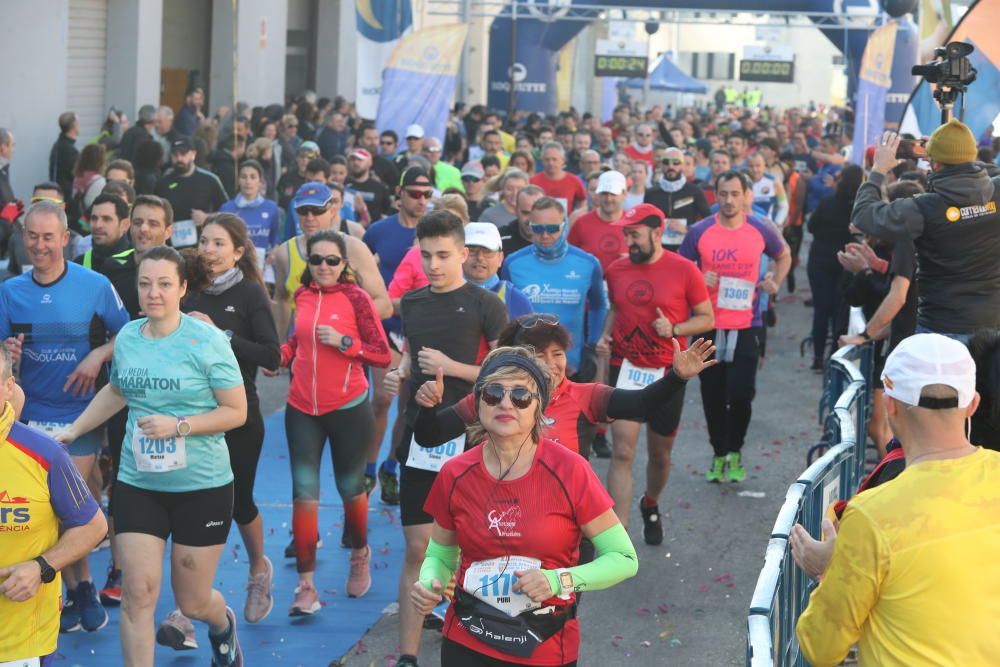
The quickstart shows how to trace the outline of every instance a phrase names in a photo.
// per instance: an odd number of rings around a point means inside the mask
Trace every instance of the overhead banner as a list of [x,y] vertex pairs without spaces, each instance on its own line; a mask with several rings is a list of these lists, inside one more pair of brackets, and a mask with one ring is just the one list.
[[391,129],[399,136],[405,136],[406,127],[414,123],[421,125],[427,137],[435,137],[443,143],[458,70],[468,29],[467,24],[456,24],[423,29],[402,39],[393,52],[385,68],[382,91],[379,102],[376,125],[380,132]]
[[862,165],[866,146],[875,144],[884,130],[886,95],[891,85],[892,64],[897,28],[895,21],[884,25],[870,35],[862,60],[859,75],[857,102],[855,108],[855,124],[851,160]]
[[383,82],[383,71],[401,37],[412,30],[412,15],[411,0],[355,0],[357,36],[356,73],[357,78],[355,98],[358,114],[364,118],[376,118]]

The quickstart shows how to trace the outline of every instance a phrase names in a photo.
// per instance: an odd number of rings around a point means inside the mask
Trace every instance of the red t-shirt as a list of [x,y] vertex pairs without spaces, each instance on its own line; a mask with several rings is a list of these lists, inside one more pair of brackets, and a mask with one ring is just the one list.
[[[687,321],[694,306],[708,300],[709,295],[702,273],[694,263],[672,252],[665,252],[654,264],[636,264],[627,258],[619,259],[610,266],[606,274],[610,301],[615,309],[612,346],[615,357],[624,357],[637,366],[648,368],[664,368],[672,365],[673,349],[671,340],[658,335],[653,325],[658,307],[673,324]],[[682,349],[686,349],[686,340],[682,337],[677,339]]]
[[631,160],[636,161],[636,160],[643,161],[650,165],[650,167],[655,169],[654,158],[654,153],[652,145],[646,152],[640,152],[634,144],[629,144],[624,150]]
[[[437,476],[424,507],[441,527],[454,532],[462,554],[455,581],[461,586],[466,569],[474,562],[512,555],[531,557],[541,560],[542,569],[566,568],[578,564],[581,527],[613,507],[613,502],[588,463],[580,456],[543,437],[537,448],[534,461],[527,474],[515,480],[499,481],[489,474],[483,463],[482,446],[477,446],[448,461]],[[469,634],[456,619],[453,606],[449,606],[444,627],[444,636],[484,655],[514,663],[547,666],[560,665],[577,660],[579,651],[579,625],[576,619],[567,622],[563,629],[544,642],[527,658],[520,658],[497,651]],[[569,604],[555,596],[545,604]]]
[[571,212],[586,201],[586,193],[580,179],[569,173],[565,173],[561,180],[552,180],[543,172],[539,172],[532,177],[530,182],[543,190],[547,196],[563,200],[567,209],[567,214]]
[[567,238],[569,243],[582,249],[595,256],[600,262],[602,271],[606,272],[610,264],[619,258],[628,254],[628,250],[624,240],[624,235],[621,228],[613,227],[594,210],[581,216],[572,224]]

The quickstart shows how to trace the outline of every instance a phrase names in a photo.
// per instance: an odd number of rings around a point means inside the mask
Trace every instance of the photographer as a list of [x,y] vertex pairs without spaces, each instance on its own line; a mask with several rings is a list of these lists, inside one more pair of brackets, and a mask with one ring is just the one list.
[[889,131],[875,152],[870,180],[860,187],[854,205],[852,223],[867,234],[889,240],[913,239],[918,259],[917,281],[919,285],[918,332],[938,332],[966,342],[976,330],[1000,326],[1000,212],[1000,178],[991,178],[986,165],[976,162],[977,150],[973,134],[963,123],[954,119],[935,130],[925,147],[932,169],[927,193],[890,202],[883,201],[882,186],[888,172],[899,163],[896,156],[900,138]]

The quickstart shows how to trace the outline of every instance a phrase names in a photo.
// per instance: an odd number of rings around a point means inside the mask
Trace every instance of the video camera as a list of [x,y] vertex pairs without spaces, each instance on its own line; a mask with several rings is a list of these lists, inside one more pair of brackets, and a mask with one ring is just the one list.
[[956,41],[935,49],[936,60],[926,64],[913,66],[911,72],[914,76],[921,76],[930,84],[937,84],[932,96],[940,103],[942,111],[942,121],[947,122],[950,111],[959,95],[964,95],[968,86],[975,81],[978,71],[972,66],[968,56],[975,50],[971,44]]

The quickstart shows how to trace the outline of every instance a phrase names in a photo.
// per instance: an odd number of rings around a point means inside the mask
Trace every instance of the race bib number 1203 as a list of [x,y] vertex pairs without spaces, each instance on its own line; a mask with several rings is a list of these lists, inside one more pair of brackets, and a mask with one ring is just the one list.
[[133,432],[132,448],[137,470],[141,472],[162,473],[186,468],[186,439],[182,436],[172,436],[161,439],[148,438],[137,425]]

